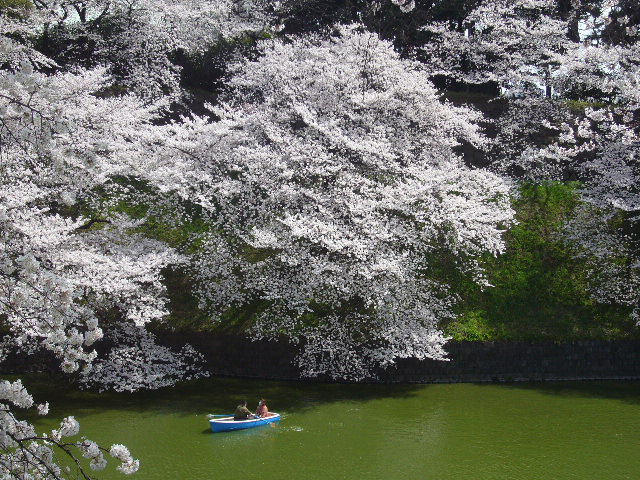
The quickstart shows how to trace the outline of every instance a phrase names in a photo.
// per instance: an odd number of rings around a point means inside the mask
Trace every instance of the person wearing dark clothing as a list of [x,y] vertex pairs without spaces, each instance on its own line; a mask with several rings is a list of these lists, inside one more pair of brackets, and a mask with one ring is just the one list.
[[253,416],[252,412],[248,410],[246,401],[245,400],[242,404],[238,405],[235,411],[234,416],[234,420],[237,421],[246,420],[253,417]]

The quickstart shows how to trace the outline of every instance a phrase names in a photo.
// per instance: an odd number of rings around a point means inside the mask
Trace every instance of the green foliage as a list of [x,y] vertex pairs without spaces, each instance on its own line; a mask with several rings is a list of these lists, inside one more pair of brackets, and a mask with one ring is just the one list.
[[5,15],[12,18],[23,18],[27,16],[30,10],[34,7],[31,0],[0,0],[0,15]]
[[573,113],[579,114],[584,113],[585,109],[590,108],[602,108],[607,106],[607,104],[603,102],[592,102],[577,100],[566,100],[565,103]]
[[209,231],[210,227],[207,223],[200,219],[194,218],[179,225],[172,225],[162,221],[157,217],[153,216],[149,216],[143,225],[136,229],[136,233],[141,233],[148,237],[156,239],[164,242],[171,246],[187,253],[195,253],[199,248],[201,244],[198,236]]
[[570,218],[579,202],[575,183],[552,182],[538,185],[529,184],[521,186],[519,196],[512,201],[518,223],[505,233],[506,251],[498,258],[486,258],[485,263],[488,278],[493,287],[482,290],[463,277],[452,280],[453,288],[461,297],[459,318],[443,326],[447,334],[458,340],[565,340],[591,338],[616,338],[638,335],[638,330],[629,318],[629,311],[625,308],[595,304],[587,290],[587,267],[585,258],[577,258],[574,250],[561,239],[559,233],[565,221]]
[[0,0],[0,13],[5,13],[8,9],[23,10],[29,10],[33,8],[33,3],[29,0]]
[[169,300],[168,307],[170,313],[161,325],[154,325],[154,329],[167,329],[192,332],[209,331],[217,329],[220,326],[211,321],[208,316],[199,308],[198,301],[193,292],[193,282],[187,271],[176,268],[164,272],[164,283],[167,289],[167,295]]
[[486,312],[482,311],[469,311],[448,325],[446,330],[448,335],[457,340],[478,341],[487,341],[495,339],[498,333],[495,330],[486,320]]

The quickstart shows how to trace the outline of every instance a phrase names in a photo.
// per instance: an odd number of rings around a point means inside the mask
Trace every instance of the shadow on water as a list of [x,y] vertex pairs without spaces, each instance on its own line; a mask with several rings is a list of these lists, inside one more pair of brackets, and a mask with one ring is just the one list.
[[478,385],[498,387],[511,390],[518,390],[533,391],[558,397],[577,398],[595,398],[617,400],[631,404],[640,405],[640,381],[636,380],[615,380],[599,381],[588,380],[584,381],[561,381],[539,382],[488,383],[476,384]]
[[261,398],[265,398],[273,411],[301,412],[313,409],[322,404],[338,402],[362,402],[384,398],[409,398],[415,395],[427,385],[413,384],[339,384],[215,377],[183,383],[171,388],[133,393],[124,393],[85,391],[79,390],[75,387],[61,385],[44,376],[36,375],[22,376],[22,381],[32,394],[36,402],[48,401],[52,406],[52,413],[56,405],[64,405],[64,409],[79,414],[86,410],[117,408],[152,414],[163,413],[188,416],[199,414],[213,413],[222,414],[232,413],[240,402],[247,400],[250,408]]
[[[109,409],[127,410],[145,415],[169,414],[175,416],[205,415],[209,413],[224,414],[232,413],[237,405],[246,399],[251,409],[260,397],[266,398],[271,410],[280,412],[301,413],[325,404],[344,402],[360,403],[380,399],[406,399],[418,396],[427,389],[438,389],[440,385],[410,384],[337,384],[216,377],[184,383],[172,388],[132,393],[123,393],[84,391],[55,382],[45,376],[29,375],[21,377],[37,403],[50,401],[52,415],[80,414]],[[474,387],[537,392],[557,397],[576,398],[596,398],[618,400],[629,404],[640,405],[640,381],[567,381],[557,382],[478,383]],[[462,385],[458,394],[464,396],[469,394]]]

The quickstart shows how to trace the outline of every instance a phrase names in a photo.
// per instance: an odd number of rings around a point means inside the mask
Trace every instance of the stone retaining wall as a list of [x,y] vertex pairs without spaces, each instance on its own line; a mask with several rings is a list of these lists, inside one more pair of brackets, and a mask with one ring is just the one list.
[[[487,382],[596,379],[640,379],[640,340],[599,341],[593,340],[564,343],[498,342],[450,342],[447,347],[451,361],[446,362],[429,360],[421,361],[410,359],[399,360],[395,366],[381,372],[376,382],[393,383]],[[181,341],[188,341],[205,355],[212,374],[220,375],[274,379],[301,380],[299,372],[294,363],[296,348],[285,341],[273,342],[261,341],[253,342],[243,338],[213,334],[179,335]],[[164,337],[173,343],[179,340],[174,335]]]

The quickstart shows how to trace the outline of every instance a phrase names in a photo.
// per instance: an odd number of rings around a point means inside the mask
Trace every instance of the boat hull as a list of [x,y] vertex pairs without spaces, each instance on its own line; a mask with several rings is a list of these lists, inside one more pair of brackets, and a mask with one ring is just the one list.
[[238,421],[234,421],[232,417],[226,417],[218,419],[213,419],[209,420],[211,430],[215,433],[238,430],[253,428],[280,421],[280,415],[276,413],[271,413],[268,417]]

